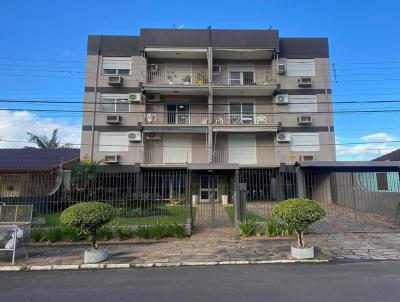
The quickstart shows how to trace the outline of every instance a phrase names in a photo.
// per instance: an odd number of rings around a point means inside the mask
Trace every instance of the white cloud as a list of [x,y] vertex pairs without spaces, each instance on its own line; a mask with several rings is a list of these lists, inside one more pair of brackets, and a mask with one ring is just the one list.
[[346,140],[342,137],[335,142],[338,144],[336,148],[337,152],[337,156],[338,160],[358,160],[356,161],[370,160],[380,156],[391,152],[398,148],[398,144],[391,142],[396,140],[396,137],[387,133],[383,132],[379,132],[366,135],[361,137],[361,144],[345,145]]
[[[31,132],[37,134],[43,134],[44,131],[49,137],[53,129],[59,129],[59,138],[62,143],[66,143],[79,144],[72,147],[80,148],[79,147],[81,136],[81,128],[80,124],[72,125],[62,121],[58,121],[54,118],[47,118],[38,116],[27,111],[11,111],[5,110],[0,112],[0,148],[21,148],[25,146],[35,146],[27,142],[28,138],[25,132]],[[16,141],[14,142],[6,142],[8,141]]]

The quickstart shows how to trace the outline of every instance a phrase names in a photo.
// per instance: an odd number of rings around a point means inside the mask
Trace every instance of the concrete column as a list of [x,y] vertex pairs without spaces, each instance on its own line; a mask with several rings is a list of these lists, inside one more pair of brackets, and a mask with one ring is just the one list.
[[209,87],[208,96],[208,162],[211,163],[213,159],[213,129],[212,125],[213,113],[213,100],[212,89],[213,88]]

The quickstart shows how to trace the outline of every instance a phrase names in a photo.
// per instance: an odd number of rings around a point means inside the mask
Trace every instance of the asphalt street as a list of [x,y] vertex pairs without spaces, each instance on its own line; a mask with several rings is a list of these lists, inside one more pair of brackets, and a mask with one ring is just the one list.
[[27,301],[87,301],[192,301],[272,301],[276,302],[283,301],[364,301],[400,301],[400,262],[365,262],[363,263],[275,265],[247,265],[227,266],[159,268],[91,271],[17,272],[0,273],[0,302]]

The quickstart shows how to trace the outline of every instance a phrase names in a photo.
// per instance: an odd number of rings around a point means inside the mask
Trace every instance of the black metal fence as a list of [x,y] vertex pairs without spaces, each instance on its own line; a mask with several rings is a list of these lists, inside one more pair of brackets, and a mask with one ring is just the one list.
[[[318,201],[326,209],[327,216],[311,229],[318,232],[366,231],[385,231],[392,229],[400,208],[400,184],[399,173],[390,171],[360,172],[337,172],[305,171],[300,173],[292,167],[260,169],[242,169],[237,173],[189,172],[185,170],[156,170],[135,172],[77,171],[50,174],[0,175],[0,202],[8,204],[33,204],[34,210],[33,224],[55,225],[59,223],[59,215],[64,209],[73,204],[88,201],[99,201],[109,203],[118,209],[118,214],[113,223],[117,225],[148,225],[158,223],[175,223],[184,224],[190,221],[196,225],[221,224],[234,224],[238,208],[243,210],[240,218],[253,218],[259,221],[265,221],[271,218],[274,205],[281,200],[300,196]],[[240,187],[240,195],[235,193]]]

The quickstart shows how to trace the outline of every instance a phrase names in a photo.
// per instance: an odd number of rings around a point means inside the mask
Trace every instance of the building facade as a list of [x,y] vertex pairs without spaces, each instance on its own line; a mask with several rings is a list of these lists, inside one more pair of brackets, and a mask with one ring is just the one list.
[[243,169],[273,168],[300,160],[331,161],[336,159],[333,119],[328,40],[324,38],[280,38],[277,30],[159,29],[141,29],[139,36],[88,36],[87,63],[81,156],[113,166],[135,166],[141,169],[185,169],[197,166],[205,170],[233,166]]

